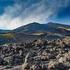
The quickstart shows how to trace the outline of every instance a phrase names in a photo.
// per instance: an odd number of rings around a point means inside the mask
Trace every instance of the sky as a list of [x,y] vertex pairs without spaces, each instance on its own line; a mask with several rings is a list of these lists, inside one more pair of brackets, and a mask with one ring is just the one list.
[[0,0],[0,29],[6,29],[11,30],[24,25],[34,22],[38,22],[42,24],[50,22],[55,22],[63,24],[70,25],[70,0]]

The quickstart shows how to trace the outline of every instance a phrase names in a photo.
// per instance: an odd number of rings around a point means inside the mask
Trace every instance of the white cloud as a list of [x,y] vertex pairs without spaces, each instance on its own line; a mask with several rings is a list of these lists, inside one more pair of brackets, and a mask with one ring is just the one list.
[[0,18],[0,28],[3,29],[14,29],[20,26],[21,26],[21,22],[20,18],[17,18],[19,17],[12,19],[14,18],[9,17],[9,16],[4,14],[4,16],[3,14]]
[[[40,0],[40,2],[34,3],[29,6],[27,6],[30,2],[32,0],[28,0],[28,2],[24,3],[26,2],[21,2],[18,0],[19,1],[15,0],[16,2],[13,6],[9,6],[5,8],[5,10],[4,14],[0,16],[0,28],[3,29],[14,29],[23,25],[25,25],[29,23],[36,22],[38,22],[43,23],[44,21],[44,23],[50,20],[49,16],[50,17],[52,15],[54,15],[55,18],[57,12],[60,8],[59,5],[65,6],[65,4],[62,5],[62,1],[60,4],[58,1],[59,0],[54,1],[56,0],[49,1],[51,0]],[[65,0],[63,0],[65,1],[67,1]],[[67,0],[68,1],[70,0]]]
[[[8,6],[5,10],[5,13],[1,16],[0,17],[0,28],[3,29],[1,28],[6,29],[14,29],[23,25],[27,25],[25,24],[31,23],[35,21],[36,22],[42,22],[46,19],[43,18],[45,15],[47,13],[46,17],[48,18],[51,14],[52,13],[48,10],[46,13],[45,9],[45,5],[41,2],[34,4],[31,5],[31,6],[24,9],[22,7],[23,5],[17,3],[12,6]],[[49,11],[49,12],[48,13],[48,11]]]

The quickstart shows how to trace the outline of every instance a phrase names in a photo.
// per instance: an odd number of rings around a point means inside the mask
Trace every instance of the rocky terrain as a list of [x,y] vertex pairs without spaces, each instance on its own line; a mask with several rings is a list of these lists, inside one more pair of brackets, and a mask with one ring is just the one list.
[[37,39],[29,43],[28,42],[24,43],[23,42],[21,43],[12,43],[8,44],[0,45],[0,70],[70,70],[70,37],[68,36],[65,37],[61,39],[51,40],[45,40],[41,38],[39,39]]
[[70,26],[68,25],[58,24],[50,22],[46,24],[40,24],[36,22],[29,24],[10,31],[11,30],[0,30],[0,70],[70,70]]

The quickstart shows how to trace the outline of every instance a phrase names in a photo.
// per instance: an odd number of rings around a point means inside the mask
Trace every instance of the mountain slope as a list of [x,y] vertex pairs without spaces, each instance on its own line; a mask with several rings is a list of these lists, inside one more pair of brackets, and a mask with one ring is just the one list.
[[70,36],[70,29],[69,31],[70,27],[70,26],[61,24],[55,23],[50,22],[45,24],[40,24],[36,22],[32,23],[31,23],[27,25],[23,26],[20,27],[11,31],[4,31],[6,32],[2,31],[0,34],[0,43],[4,43],[15,42],[27,42],[32,41],[39,38],[48,39],[52,39],[61,38],[65,36]]
[[70,26],[56,23],[52,23],[52,22],[45,24],[40,24],[36,22],[33,23],[31,23],[27,25],[23,26],[20,27],[12,31],[15,35],[17,40],[17,42],[27,42],[32,41],[39,38],[48,39],[52,39],[63,38],[65,36],[70,36],[70,31],[66,29],[69,29],[70,27]]
[[[46,24],[40,24],[36,22],[32,23],[31,23],[27,25],[20,27],[14,30],[14,32],[20,33],[24,33],[29,34],[36,32],[47,32],[45,31],[49,32],[53,32],[54,30],[54,28],[49,26]],[[52,29],[51,30],[51,28],[52,28]]]
[[46,25],[56,28],[63,27],[63,28],[70,29],[70,25],[68,25],[57,23],[50,22]]
[[61,24],[55,23],[50,22],[46,24],[40,24],[36,22],[32,23],[31,23],[27,25],[20,27],[14,30],[13,31],[13,32],[20,33],[30,34],[38,32],[49,32],[56,33],[60,33],[59,30],[59,28],[63,28],[61,30],[69,31],[66,29],[70,29],[70,26]]

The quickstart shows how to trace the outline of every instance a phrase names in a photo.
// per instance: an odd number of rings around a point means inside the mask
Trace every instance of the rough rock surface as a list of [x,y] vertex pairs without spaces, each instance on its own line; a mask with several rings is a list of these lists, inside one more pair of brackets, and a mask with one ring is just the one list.
[[45,40],[39,39],[34,41],[30,43],[19,43],[9,44],[1,45],[0,48],[0,70],[70,70],[70,36],[69,38],[67,37],[66,37],[63,39],[52,40],[48,41],[50,40]]

